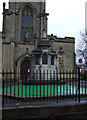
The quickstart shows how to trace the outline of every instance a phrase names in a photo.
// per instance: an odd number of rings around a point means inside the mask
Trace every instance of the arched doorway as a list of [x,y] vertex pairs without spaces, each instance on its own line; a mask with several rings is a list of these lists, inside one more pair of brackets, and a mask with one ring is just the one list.
[[27,81],[28,77],[29,77],[30,65],[30,61],[27,59],[26,59],[21,63],[20,68],[20,77],[22,81]]

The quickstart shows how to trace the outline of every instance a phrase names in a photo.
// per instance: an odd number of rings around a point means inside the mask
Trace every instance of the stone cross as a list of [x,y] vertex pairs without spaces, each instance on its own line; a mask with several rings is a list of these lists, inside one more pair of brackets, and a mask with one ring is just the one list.
[[44,12],[40,14],[40,17],[43,17],[43,25],[42,34],[42,38],[46,38],[47,28],[47,24],[46,26],[47,22],[47,16],[50,14],[46,13],[45,14],[45,10],[42,11]]

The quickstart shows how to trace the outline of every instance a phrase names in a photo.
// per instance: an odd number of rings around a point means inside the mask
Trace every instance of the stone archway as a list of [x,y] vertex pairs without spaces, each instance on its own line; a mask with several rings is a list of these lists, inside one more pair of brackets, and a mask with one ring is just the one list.
[[30,67],[30,63],[29,59],[24,59],[20,65],[20,79],[25,82],[25,80],[26,82],[29,76]]

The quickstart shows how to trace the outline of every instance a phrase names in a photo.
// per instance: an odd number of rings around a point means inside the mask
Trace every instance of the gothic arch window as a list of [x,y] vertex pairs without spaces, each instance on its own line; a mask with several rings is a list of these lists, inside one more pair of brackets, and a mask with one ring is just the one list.
[[30,8],[32,7],[27,6],[25,7],[24,8],[21,12],[21,40],[24,41],[29,42],[33,40],[33,28],[34,24],[33,26],[34,20],[34,14],[32,9]]
[[42,57],[42,64],[48,64],[48,57],[46,53],[44,53]]

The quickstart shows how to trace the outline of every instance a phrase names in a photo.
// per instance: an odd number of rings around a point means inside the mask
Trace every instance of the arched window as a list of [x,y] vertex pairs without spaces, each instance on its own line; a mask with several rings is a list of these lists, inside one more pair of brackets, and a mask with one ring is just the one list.
[[46,53],[44,53],[42,57],[42,64],[48,64],[48,57]]
[[33,40],[33,27],[34,15],[32,9],[28,6],[27,6],[22,10],[21,17],[21,40],[24,41],[28,41],[29,42]]

